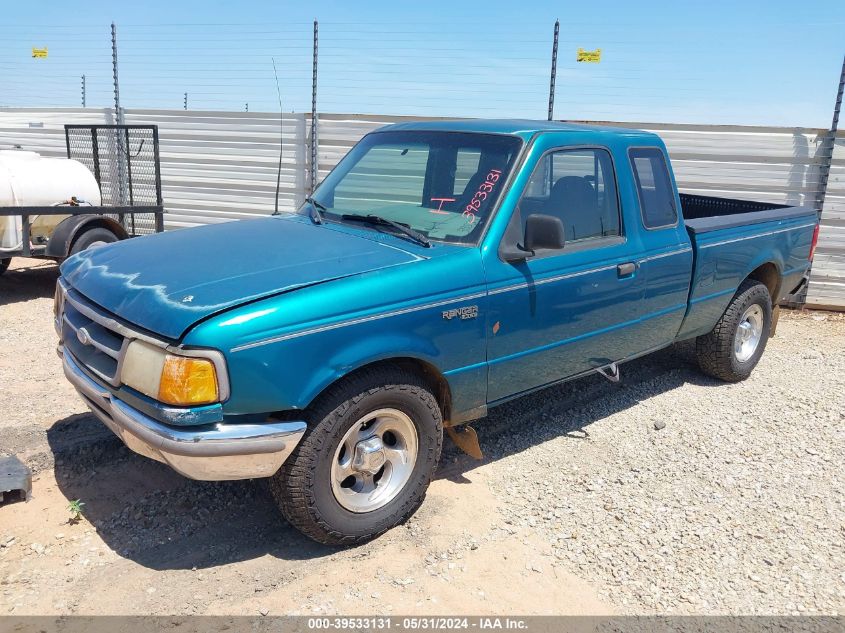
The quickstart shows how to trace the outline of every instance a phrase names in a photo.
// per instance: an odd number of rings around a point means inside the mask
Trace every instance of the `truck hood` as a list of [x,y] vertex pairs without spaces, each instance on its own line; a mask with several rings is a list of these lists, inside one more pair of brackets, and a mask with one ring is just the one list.
[[106,310],[137,326],[171,339],[178,339],[195,323],[211,315],[254,300],[302,287],[422,259],[411,252],[328,225],[316,226],[298,217],[282,216],[228,223],[175,231],[125,241],[85,251],[67,260],[61,267],[62,276],[69,285]]

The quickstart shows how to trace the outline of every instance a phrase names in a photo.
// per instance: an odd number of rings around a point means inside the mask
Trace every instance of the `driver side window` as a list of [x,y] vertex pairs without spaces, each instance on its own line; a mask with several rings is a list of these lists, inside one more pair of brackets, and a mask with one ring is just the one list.
[[620,211],[614,171],[609,151],[599,148],[578,148],[547,153],[538,163],[517,207],[520,225],[524,227],[525,219],[532,214],[548,215],[560,219],[563,225],[567,244],[621,235]]

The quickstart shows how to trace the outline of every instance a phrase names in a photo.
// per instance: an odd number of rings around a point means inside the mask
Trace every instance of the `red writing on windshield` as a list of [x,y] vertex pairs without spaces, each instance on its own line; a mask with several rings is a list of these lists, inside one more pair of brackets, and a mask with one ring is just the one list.
[[445,202],[453,202],[457,199],[453,198],[444,198],[446,197],[440,198],[432,197],[430,200],[439,202],[439,207],[435,210],[430,208],[430,212],[436,214],[448,214],[448,212],[442,210]]
[[463,215],[470,225],[474,224],[477,218],[477,214],[484,202],[493,191],[502,173],[500,169],[491,169],[483,182],[479,185],[478,189],[463,211]]

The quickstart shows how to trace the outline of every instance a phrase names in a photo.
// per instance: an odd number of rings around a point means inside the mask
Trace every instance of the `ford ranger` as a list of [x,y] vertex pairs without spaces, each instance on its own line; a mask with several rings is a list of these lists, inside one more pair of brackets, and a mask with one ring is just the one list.
[[801,285],[814,251],[819,222],[813,209],[678,193],[662,139],[642,131],[529,121],[442,121],[395,124],[368,134],[346,155],[296,213],[171,232],[104,246],[73,256],[62,265],[54,309],[64,372],[95,415],[137,453],[165,463],[186,476],[203,481],[270,477],[272,493],[288,521],[315,540],[336,545],[363,542],[402,522],[419,507],[439,460],[444,430],[470,453],[478,453],[474,432],[458,431],[499,403],[594,371],[618,381],[620,363],[692,338],[704,373],[725,381],[745,380],[758,362],[775,325],[778,302]]

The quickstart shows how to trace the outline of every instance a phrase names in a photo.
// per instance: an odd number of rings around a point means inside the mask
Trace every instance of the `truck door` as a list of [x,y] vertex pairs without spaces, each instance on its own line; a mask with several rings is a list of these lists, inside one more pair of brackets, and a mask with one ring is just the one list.
[[539,252],[521,262],[507,262],[491,255],[486,266],[489,290],[488,403],[495,401],[599,367],[640,352],[645,282],[637,264],[641,250],[639,239],[627,240],[622,222],[619,190],[611,151],[603,146],[549,147],[548,137],[538,139],[524,168],[533,169],[513,211],[502,242],[522,241],[525,219],[531,214],[553,215],[563,221],[566,243],[562,249]]

